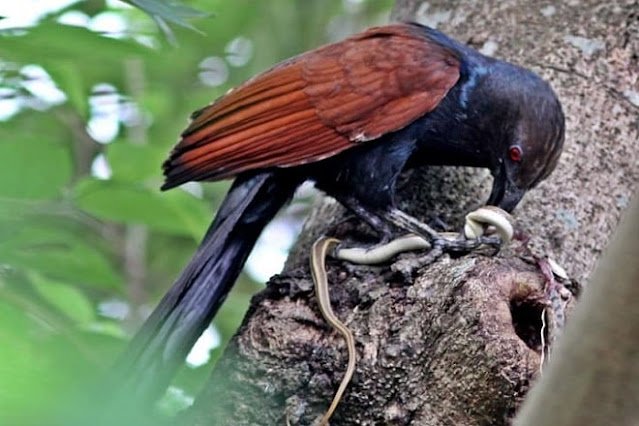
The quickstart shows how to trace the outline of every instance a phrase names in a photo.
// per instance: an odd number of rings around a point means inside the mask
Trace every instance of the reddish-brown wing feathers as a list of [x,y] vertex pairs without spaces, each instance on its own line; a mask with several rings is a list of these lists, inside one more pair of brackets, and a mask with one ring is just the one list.
[[248,170],[269,167],[288,167],[321,160],[354,146],[358,142],[375,139],[384,134],[400,129],[435,108],[459,77],[459,60],[456,53],[428,39],[422,30],[410,24],[397,24],[371,29],[340,42],[317,49],[280,64],[231,91],[211,105],[195,113],[192,122],[164,165],[166,178],[165,189],[192,180],[214,180],[226,178]]

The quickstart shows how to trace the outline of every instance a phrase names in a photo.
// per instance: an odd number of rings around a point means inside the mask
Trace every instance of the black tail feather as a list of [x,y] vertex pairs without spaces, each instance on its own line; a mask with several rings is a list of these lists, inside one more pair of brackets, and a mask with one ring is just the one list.
[[276,172],[266,172],[255,175],[238,177],[232,186],[194,257],[142,327],[116,365],[117,393],[134,398],[136,405],[146,405],[154,401],[165,389],[197,339],[212,319],[232,287],[261,231],[277,212],[292,196],[299,182]]

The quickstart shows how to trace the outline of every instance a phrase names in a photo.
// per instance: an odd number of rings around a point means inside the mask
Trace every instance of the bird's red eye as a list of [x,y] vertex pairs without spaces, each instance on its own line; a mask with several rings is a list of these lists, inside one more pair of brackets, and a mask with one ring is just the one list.
[[522,149],[518,146],[511,146],[509,149],[509,153],[510,159],[514,162],[519,162],[522,160],[523,152],[522,154]]

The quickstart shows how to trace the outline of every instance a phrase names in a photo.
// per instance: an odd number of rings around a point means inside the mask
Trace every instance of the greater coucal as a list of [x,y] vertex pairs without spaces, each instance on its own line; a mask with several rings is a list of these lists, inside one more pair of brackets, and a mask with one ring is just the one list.
[[120,368],[132,387],[149,401],[164,389],[199,335],[209,324],[236,279],[259,234],[302,182],[310,180],[388,238],[391,223],[412,232],[424,233],[425,226],[395,208],[394,195],[397,177],[406,166],[429,165],[475,166],[489,168],[495,180],[488,203],[511,211],[527,191],[549,175],[557,164],[564,140],[564,119],[560,103],[548,84],[531,71],[485,56],[436,30],[416,24],[394,24],[369,29],[346,39],[294,57],[253,78],[192,115],[192,121],[163,165],[166,178],[163,190],[188,182],[236,178],[194,257],[138,333],[121,359]]

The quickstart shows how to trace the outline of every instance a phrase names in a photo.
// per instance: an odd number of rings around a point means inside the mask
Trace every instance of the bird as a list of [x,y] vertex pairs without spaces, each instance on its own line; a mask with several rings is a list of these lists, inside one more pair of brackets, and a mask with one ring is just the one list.
[[550,85],[532,71],[508,62],[489,57],[435,29],[409,22],[374,27],[339,41],[293,57],[246,81],[191,116],[191,121],[163,165],[165,180],[162,191],[193,181],[234,180],[194,256],[128,346],[118,362],[120,373],[142,403],[154,401],[164,390],[201,333],[208,326],[233,285],[261,231],[293,195],[297,187],[309,180],[378,232],[381,241],[391,239],[397,229],[419,234],[445,245],[429,227],[398,209],[395,202],[396,179],[407,168],[432,165],[467,166],[489,169],[493,177],[492,191],[486,203],[512,212],[527,191],[549,176],[558,163],[563,146],[565,127],[561,103]]

